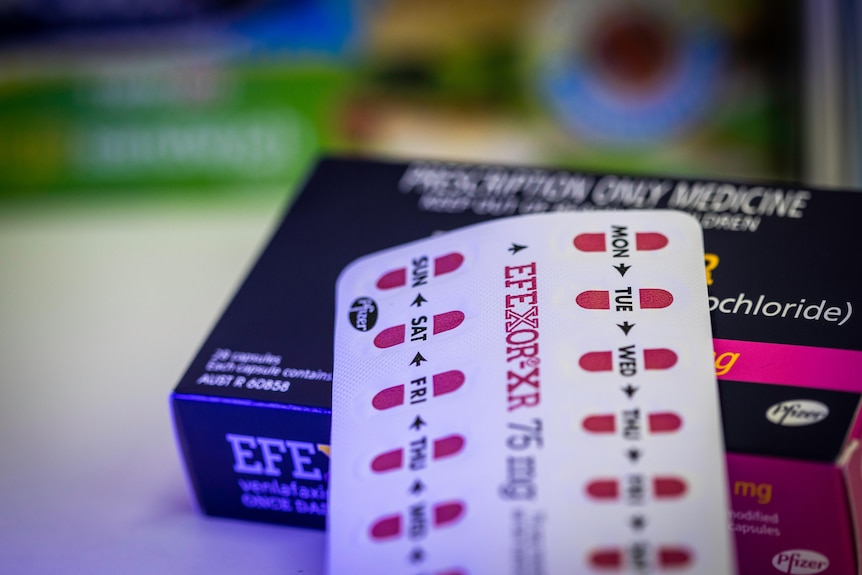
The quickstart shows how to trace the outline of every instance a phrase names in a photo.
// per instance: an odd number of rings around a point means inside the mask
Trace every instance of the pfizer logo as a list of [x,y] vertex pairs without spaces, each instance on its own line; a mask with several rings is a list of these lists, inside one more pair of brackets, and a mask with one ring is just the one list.
[[349,320],[352,326],[356,329],[363,332],[367,331],[373,328],[376,323],[378,315],[378,308],[376,302],[372,299],[368,297],[359,297],[351,305],[349,312]]
[[800,400],[789,400],[774,404],[767,409],[766,414],[766,418],[771,422],[778,425],[787,426],[803,426],[815,424],[827,418],[829,410],[825,404],[812,400],[798,399]]
[[778,572],[799,575],[804,575],[820,573],[829,567],[829,561],[826,556],[816,551],[800,549],[795,549],[781,552],[775,555],[772,560],[772,564]]

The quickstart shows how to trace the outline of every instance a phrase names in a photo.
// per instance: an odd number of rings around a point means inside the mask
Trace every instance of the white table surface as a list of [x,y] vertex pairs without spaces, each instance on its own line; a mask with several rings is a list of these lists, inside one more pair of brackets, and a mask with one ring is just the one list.
[[281,200],[274,195],[250,205],[187,206],[130,205],[25,211],[0,209],[0,519],[0,573],[22,575],[32,573],[192,573],[321,574],[325,541],[321,532],[203,516],[193,501],[176,447],[167,397],[266,239],[280,211]]

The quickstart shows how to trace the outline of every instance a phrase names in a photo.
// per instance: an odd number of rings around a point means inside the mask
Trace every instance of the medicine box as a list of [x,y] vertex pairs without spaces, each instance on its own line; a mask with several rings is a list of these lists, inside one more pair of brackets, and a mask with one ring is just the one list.
[[552,169],[429,162],[394,163],[342,158],[321,159],[255,265],[174,390],[171,401],[179,444],[200,508],[208,514],[324,529],[326,519],[335,281],[342,268],[361,255],[495,217],[548,211],[665,208],[690,212],[702,225],[706,249],[704,262],[715,341],[715,364],[723,413],[732,509],[728,511],[728,528],[734,531],[741,574],[858,572],[862,502],[859,401],[862,390],[862,290],[859,285],[859,241],[857,221],[862,214],[862,194],[789,185],[570,172]]

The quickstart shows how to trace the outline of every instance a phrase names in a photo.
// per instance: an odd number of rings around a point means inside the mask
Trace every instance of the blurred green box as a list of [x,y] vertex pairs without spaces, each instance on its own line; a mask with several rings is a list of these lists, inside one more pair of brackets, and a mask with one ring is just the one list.
[[154,66],[142,62],[112,69],[47,73],[0,80],[0,200],[40,196],[124,194],[185,194],[189,196],[244,193],[255,187],[284,190],[294,186],[321,149],[338,149],[337,100],[351,80],[350,69],[338,63],[274,61],[220,62],[210,61]]

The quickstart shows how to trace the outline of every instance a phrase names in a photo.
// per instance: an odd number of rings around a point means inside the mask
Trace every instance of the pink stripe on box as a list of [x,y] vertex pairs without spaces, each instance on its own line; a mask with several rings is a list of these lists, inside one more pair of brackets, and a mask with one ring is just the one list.
[[[862,392],[862,352],[855,351],[780,344],[720,339],[713,339],[716,361],[724,354],[739,354],[732,366],[727,373],[717,376],[721,379],[759,383],[777,384],[856,392]],[[732,356],[726,356],[729,361]]]

